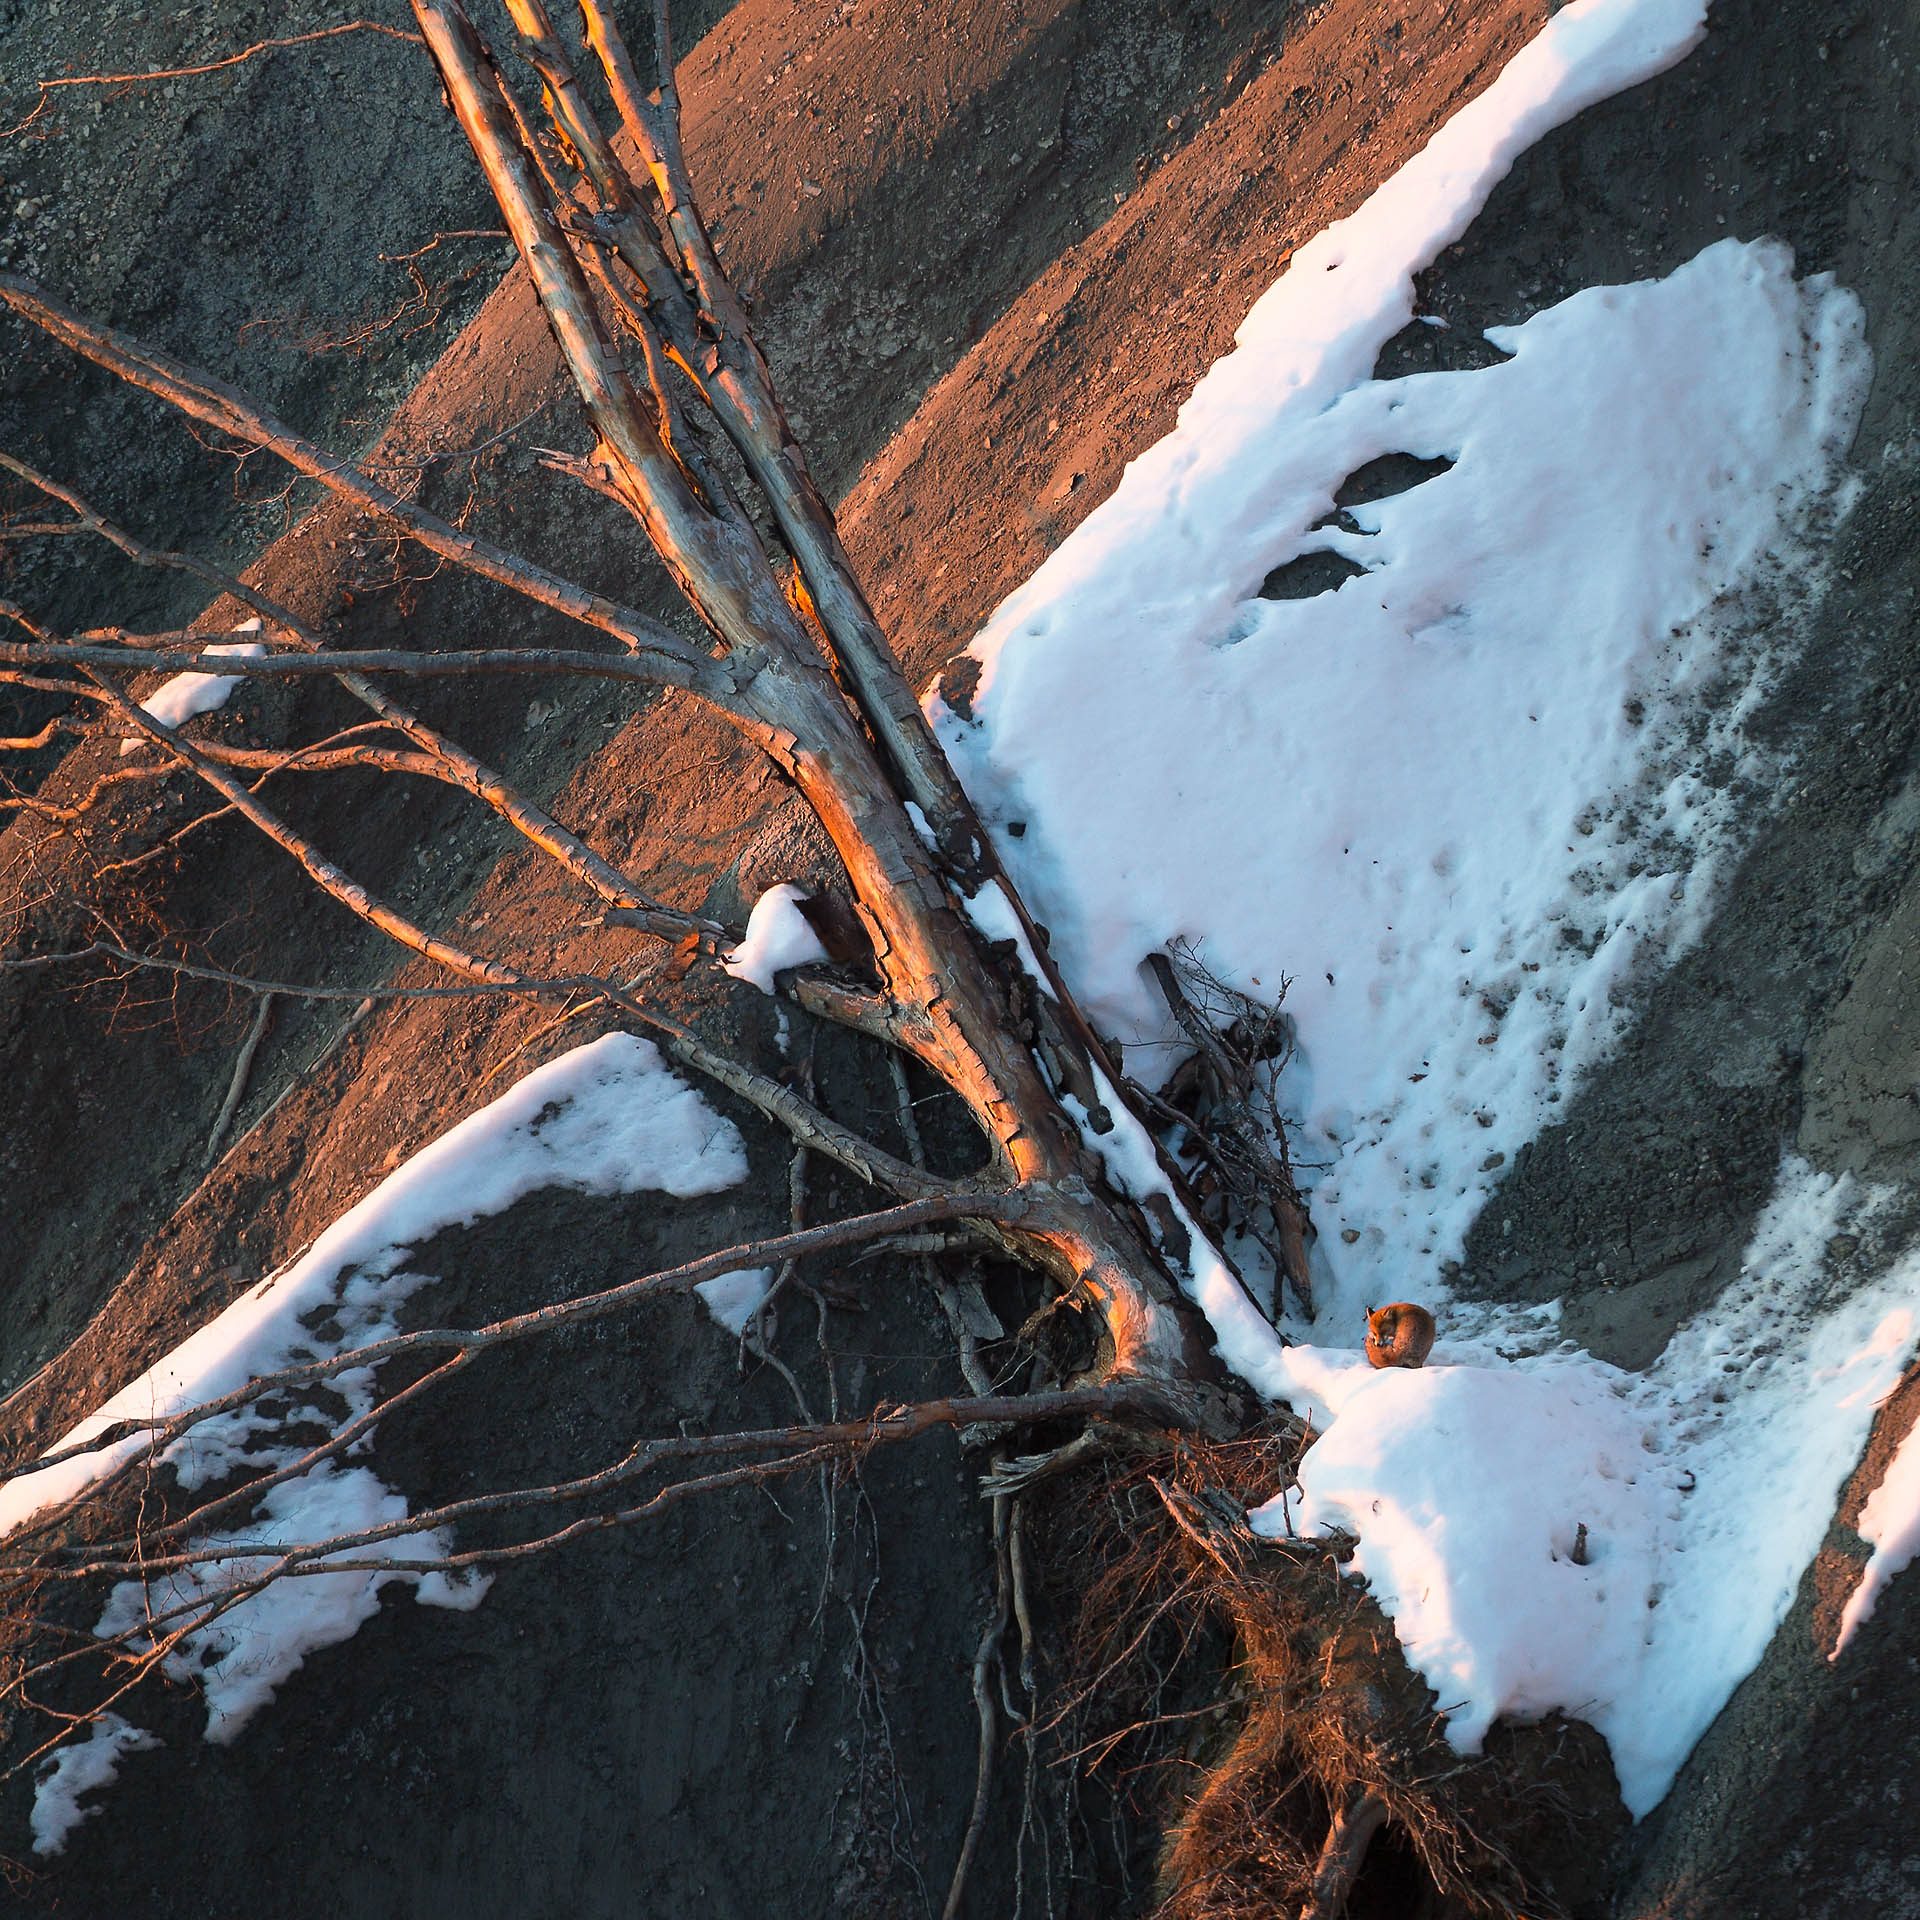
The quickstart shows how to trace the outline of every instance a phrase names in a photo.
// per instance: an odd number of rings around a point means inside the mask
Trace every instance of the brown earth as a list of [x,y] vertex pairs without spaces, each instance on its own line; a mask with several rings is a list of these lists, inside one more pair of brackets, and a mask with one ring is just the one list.
[[[896,643],[928,675],[1150,444],[1294,247],[1363,198],[1539,25],[1538,1],[1191,8],[1117,0],[892,0],[797,7],[742,0],[687,57],[690,143],[735,268]],[[183,1698],[71,1848],[10,1896],[22,1913],[902,1913],[939,1903],[972,1789],[971,1661],[989,1569],[962,1456],[946,1446],[876,1467],[829,1553],[811,1491],[718,1504],[502,1580],[473,1615],[421,1614],[403,1601],[302,1671],[232,1749],[207,1747]],[[1863,294],[1880,371],[1859,449],[1869,490],[1841,538],[1842,577],[1776,723],[1801,747],[1803,799],[1767,828],[1715,927],[1559,1127],[1519,1161],[1467,1268],[1493,1291],[1576,1296],[1569,1317],[1595,1348],[1638,1361],[1727,1273],[1789,1137],[1822,1163],[1911,1182],[1913,1062],[1901,1022],[1913,906],[1913,454],[1912,21],[1730,1],[1683,67],[1541,143],[1422,289],[1459,338],[1593,281],[1664,271],[1724,232],[1778,232]],[[0,146],[5,202],[52,196],[0,244],[86,304],[243,379],[307,428],[355,448],[399,402],[376,457],[430,462],[425,494],[631,598],[653,592],[651,564],[601,507],[558,502],[526,445],[580,443],[530,298],[509,279],[444,351],[444,326],[355,355],[296,353],[288,342],[364,324],[396,295],[376,255],[490,221],[452,129],[402,47],[360,37],[62,116],[60,138]],[[8,1192],[0,1413],[27,1447],[60,1428],[305,1242],[408,1151],[581,1033],[504,1003],[313,1004],[284,1002],[232,1140],[210,1172],[200,1163],[247,1011],[201,989],[145,1010],[17,974],[0,985],[0,1151]],[[1774,1649],[1620,1865],[1622,1913],[1920,1912],[1902,1814],[1920,1705],[1900,1584],[1839,1670],[1820,1652],[1841,1525]],[[441,692],[421,703],[671,897],[732,913],[769,881],[825,875],[825,851],[749,757],[682,705],[563,691],[540,702]],[[570,1434],[785,1416],[779,1382],[736,1378],[732,1350],[702,1318],[665,1309],[381,1435],[382,1469],[417,1499],[560,1463]],[[257,506],[230,532],[231,466],[10,332],[0,334],[0,441],[82,483],[154,536],[244,555],[284,510]],[[316,837],[418,915],[539,967],[631,957],[566,916],[497,836],[436,795],[341,788],[296,802]],[[545,1198],[432,1248],[434,1317],[531,1304],[775,1222],[785,1209],[784,1153],[743,1113],[755,1165],[746,1191],[694,1210]],[[278,855],[217,829],[143,901],[262,975],[376,985],[392,965],[349,920],[288,884]],[[388,554],[344,515],[318,512],[266,553],[260,580],[350,642],[457,635],[503,617],[499,600],[443,578],[391,590]],[[0,4],[0,119],[64,63],[176,61],[308,24],[244,5],[203,7],[193,24]],[[928,1302],[856,1275],[866,1310],[834,1316],[835,1384],[849,1406],[953,1384],[943,1327]],[[62,552],[0,586],[63,620],[184,618],[193,605]],[[1137,1910],[1155,1837],[1139,1826],[1025,1870],[1071,1911]],[[81,872],[72,846],[25,822],[0,841],[15,908],[6,938],[62,936]],[[1013,1912],[1018,1808],[1004,1791],[968,1910]],[[305,732],[334,710],[323,693],[239,697],[249,722]],[[692,991],[693,1008],[747,1045],[771,1044],[766,1005]],[[827,1089],[851,1112],[884,1099],[867,1062],[824,1053]],[[810,1394],[828,1392],[810,1325],[785,1342]],[[1629,1283],[1603,1284],[1588,1250],[1625,1243]],[[102,770],[78,755],[46,778],[55,799]]]

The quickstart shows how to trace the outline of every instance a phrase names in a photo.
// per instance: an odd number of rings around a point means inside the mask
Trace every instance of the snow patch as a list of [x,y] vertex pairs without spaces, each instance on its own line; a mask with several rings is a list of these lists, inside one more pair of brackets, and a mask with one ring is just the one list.
[[762,893],[751,912],[743,940],[722,959],[726,971],[771,996],[777,972],[826,961],[829,956],[799,904],[808,897],[806,890],[792,883],[782,883]]
[[[1435,1690],[1453,1745],[1476,1752],[1496,1715],[1538,1716],[1560,1706],[1590,1719],[1616,1696],[1620,1676],[1640,1661],[1657,1561],[1657,1508],[1642,1486],[1652,1475],[1640,1423],[1605,1370],[1560,1368],[1540,1373],[1466,1365],[1375,1371],[1361,1356],[1311,1352],[1319,1389],[1339,1411],[1302,1462],[1302,1495],[1290,1518],[1302,1534],[1338,1529],[1360,1536],[1353,1564],[1391,1619],[1409,1660]],[[1284,1533],[1286,1514],[1262,1508],[1259,1529]]]
[[[977,636],[969,719],[930,696],[928,712],[1083,1003],[1150,1084],[1182,1054],[1142,959],[1181,940],[1230,987],[1273,1000],[1286,973],[1298,1045],[1283,1086],[1315,1184],[1317,1322],[1288,1330],[1334,1346],[1286,1345],[1201,1240],[1189,1281],[1230,1364],[1263,1392],[1311,1411],[1321,1434],[1302,1462],[1300,1504],[1266,1509],[1261,1525],[1351,1528],[1365,1574],[1468,1749],[1498,1714],[1573,1710],[1608,1735],[1629,1807],[1647,1812],[1778,1625],[1912,1336],[1913,1261],[1836,1301],[1824,1258],[1837,1223],[1871,1214],[1874,1197],[1790,1160],[1747,1254],[1745,1277],[1636,1377],[1562,1345],[1554,1309],[1455,1308],[1426,1372],[1374,1374],[1357,1352],[1366,1306],[1410,1295],[1445,1309],[1442,1275],[1506,1166],[1618,1036],[1627,997],[1699,933],[1717,881],[1785,782],[1742,729],[1795,643],[1794,607],[1819,589],[1807,535],[1845,502],[1842,464],[1870,374],[1859,303],[1824,275],[1798,282],[1784,246],[1729,237],[1660,281],[1591,289],[1490,336],[1494,366],[1382,382],[1371,369],[1414,312],[1413,275],[1462,233],[1520,151],[1582,108],[1673,65],[1703,33],[1704,0],[1575,0],[1365,206],[1300,250],[1159,442]],[[1145,1133],[1126,1122],[1090,1142],[1135,1195],[1166,1190]],[[1308,598],[1265,597],[1276,570],[1318,552],[1358,571]],[[1378,497],[1392,455],[1405,485]]]
[[[656,1189],[682,1198],[724,1190],[746,1177],[746,1151],[735,1127],[669,1071],[651,1041],[612,1033],[542,1067],[410,1158],[286,1267],[266,1279],[60,1438],[48,1452],[73,1449],[121,1422],[157,1420],[233,1391],[264,1372],[389,1337],[398,1331],[396,1309],[432,1276],[407,1271],[406,1250],[436,1233],[498,1214],[531,1192],[552,1186],[608,1196]],[[274,1415],[245,1408],[196,1427],[163,1456],[188,1489],[261,1461],[256,1438],[283,1423]],[[0,1487],[0,1538],[106,1474],[145,1444],[136,1434],[54,1466],[18,1474]],[[331,1381],[356,1414],[370,1403],[371,1382],[348,1373]]]
[[[418,1602],[468,1611],[483,1600],[490,1578],[355,1570],[284,1577],[186,1634],[161,1662],[169,1677],[198,1685],[207,1713],[206,1740],[228,1745],[311,1652],[349,1639],[378,1609],[380,1588],[394,1580],[411,1582]],[[341,1470],[329,1461],[300,1479],[274,1488],[260,1501],[261,1519],[245,1527],[202,1538],[195,1547],[224,1549],[234,1556],[116,1586],[94,1631],[102,1639],[125,1637],[128,1648],[144,1653],[164,1637],[166,1616],[183,1617],[274,1571],[281,1557],[275,1546],[296,1546],[404,1520],[408,1502],[364,1466]],[[438,1533],[402,1534],[350,1550],[354,1560],[443,1558],[448,1544]]]
[[[1823,278],[1797,284],[1784,247],[1725,241],[1662,282],[1591,290],[1494,337],[1508,359],[1478,371],[1371,380],[1377,352],[1413,315],[1413,275],[1463,230],[1520,150],[1586,105],[1673,64],[1703,31],[1698,0],[1582,0],[1558,13],[1488,88],[1359,210],[1300,250],[1182,409],[1176,430],[1131,465],[1116,491],[996,613],[969,649],[982,665],[967,722],[932,698],[929,714],[990,825],[1025,821],[1025,835],[996,834],[1009,871],[1049,924],[1054,958],[1144,1079],[1177,1053],[1141,958],[1183,936],[1230,986],[1271,999],[1285,969],[1301,1043],[1288,1088],[1305,1128],[1303,1159],[1333,1162],[1313,1198],[1326,1249],[1357,1233],[1326,1278],[1339,1314],[1406,1290],[1405,1268],[1451,1258],[1498,1171],[1614,1036],[1618,991],[1695,931],[1739,807],[1706,776],[1715,749],[1737,743],[1735,699],[1716,739],[1700,732],[1701,696],[1724,678],[1756,677],[1720,605],[1755,579],[1831,484],[1868,375],[1858,302]],[[1332,517],[1343,478],[1391,453],[1452,462],[1437,478]],[[1318,550],[1365,569],[1331,593],[1277,602],[1255,592],[1269,571]]]
[[126,1753],[157,1748],[162,1744],[154,1734],[134,1726],[118,1715],[107,1711],[95,1720],[86,1740],[65,1745],[40,1764],[35,1774],[35,1793],[30,1819],[34,1851],[44,1856],[62,1853],[73,1830],[100,1811],[99,1805],[81,1807],[82,1796],[113,1784]]
[[1880,1592],[1920,1554],[1920,1423],[1916,1423],[1902,1440],[1882,1478],[1864,1504],[1857,1526],[1858,1535],[1873,1549],[1865,1569],[1846,1602],[1830,1659],[1837,1661],[1859,1629],[1875,1612]]
[[[975,642],[988,664],[969,727],[945,717],[941,732],[990,818],[1029,821],[1002,851],[1096,1021],[1150,1063],[1167,1027],[1141,958],[1184,935],[1210,970],[1244,993],[1273,995],[1285,969],[1299,1046],[1284,1089],[1302,1124],[1301,1158],[1329,1162],[1312,1196],[1330,1267],[1328,1305],[1344,1321],[1455,1255],[1498,1173],[1617,1034],[1622,991],[1695,932],[1714,878],[1762,806],[1707,774],[1715,747],[1740,747],[1736,719],[1702,732],[1702,696],[1760,673],[1719,603],[1753,580],[1828,486],[1864,368],[1857,303],[1824,280],[1797,284],[1784,248],[1728,241],[1658,283],[1590,290],[1498,336],[1512,356],[1496,368],[1360,384],[1300,419],[1277,366],[1260,432],[1195,397],[1173,437],[1187,458],[1159,501],[1159,533],[1096,513]],[[1396,449],[1452,459],[1451,470],[1318,529],[1341,477]],[[1238,599],[1210,582],[1245,583],[1310,546],[1343,552],[1369,571],[1308,600]],[[1130,469],[1115,502],[1164,464],[1157,448]],[[1748,751],[1743,778],[1763,791],[1771,769]]]
[[755,1268],[728,1272],[696,1283],[694,1288],[714,1320],[731,1335],[739,1337],[770,1291],[774,1275],[772,1268]]
[[1337,1527],[1360,1536],[1355,1558],[1414,1665],[1437,1692],[1454,1746],[1476,1752],[1493,1718],[1567,1709],[1607,1736],[1626,1805],[1638,1818],[1662,1800],[1681,1764],[1784,1619],[1874,1417],[1914,1348],[1920,1252],[1838,1301],[1826,1251],[1837,1233],[1868,1229],[1884,1197],[1790,1157],[1751,1239],[1738,1281],[1682,1329],[1643,1375],[1626,1374],[1565,1346],[1504,1362],[1489,1344],[1445,1342],[1425,1370],[1374,1372],[1359,1354],[1301,1346],[1284,1350],[1285,1396],[1323,1431],[1302,1460],[1299,1499],[1279,1496],[1253,1517],[1269,1536]]
[[[409,1251],[439,1232],[498,1214],[533,1191],[556,1187],[605,1196],[653,1190],[685,1198],[722,1191],[746,1177],[747,1155],[736,1128],[670,1072],[651,1042],[616,1032],[549,1062],[411,1157],[290,1265],[268,1278],[56,1442],[50,1453],[78,1447],[125,1420],[158,1420],[226,1394],[280,1367],[348,1352],[398,1333],[398,1308],[433,1277],[408,1266]],[[207,1703],[209,1740],[228,1742],[311,1650],[349,1638],[376,1608],[379,1589],[397,1579],[412,1584],[419,1602],[461,1609],[479,1604],[486,1580],[399,1569],[297,1574],[236,1602],[187,1636],[165,1662],[170,1673],[200,1682]],[[273,1565],[275,1547],[304,1545],[404,1519],[408,1503],[366,1467],[325,1463],[268,1491],[246,1525],[191,1542],[195,1550],[234,1550],[230,1557],[115,1588],[95,1633],[144,1645],[149,1618],[212,1601]],[[327,1411],[296,1392],[284,1408],[247,1407],[203,1421],[160,1455],[187,1490],[295,1463],[309,1448],[313,1422],[336,1428],[374,1405],[373,1369],[355,1367],[329,1377],[325,1388],[347,1404]],[[0,1534],[11,1533],[107,1474],[147,1444],[136,1433],[0,1485]],[[440,1560],[452,1549],[444,1532],[409,1533],[351,1552],[354,1559]]]
[[[171,677],[139,704],[142,711],[169,728],[177,729],[190,719],[221,709],[243,677],[190,672]],[[209,655],[248,658],[262,658],[268,649],[260,642],[210,644],[202,650]],[[145,743],[144,735],[122,741],[121,751],[123,758]],[[260,631],[262,622],[256,617],[233,629],[239,632]]]

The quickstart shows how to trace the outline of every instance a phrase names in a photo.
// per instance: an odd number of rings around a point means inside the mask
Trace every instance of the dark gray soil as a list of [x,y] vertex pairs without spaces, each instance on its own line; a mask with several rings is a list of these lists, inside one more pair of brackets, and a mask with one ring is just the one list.
[[[1539,24],[1535,3],[1158,6],[1143,0],[882,0],[833,8],[741,0],[687,60],[692,145],[741,279],[901,651],[930,673],[1150,442],[1293,247],[1358,202]],[[450,1616],[395,1600],[347,1646],[314,1658],[231,1749],[204,1745],[190,1696],[158,1709],[166,1751],[137,1757],[63,1860],[30,1868],[0,1907],[29,1914],[903,1914],[937,1910],[973,1788],[969,1664],[986,1605],[987,1549],[959,1449],[945,1443],[873,1466],[865,1498],[840,1496],[831,1551],[812,1485],[712,1502],[500,1580],[477,1612]],[[1920,919],[1914,245],[1917,20],[1899,7],[1720,1],[1707,43],[1675,71],[1540,143],[1422,288],[1457,340],[1594,282],[1666,271],[1723,234],[1777,234],[1864,299],[1878,372],[1856,455],[1867,490],[1841,534],[1816,634],[1768,718],[1797,768],[1704,941],[1659,988],[1618,1055],[1514,1167],[1465,1263],[1474,1285],[1507,1298],[1570,1296],[1569,1327],[1598,1352],[1639,1364],[1729,1275],[1784,1150],[1915,1189],[1920,1031],[1905,1015]],[[650,567],[610,519],[555,504],[522,445],[580,443],[526,295],[481,276],[451,287],[438,330],[387,329],[365,354],[303,348],[383,315],[409,286],[377,258],[492,219],[454,132],[408,48],[355,35],[227,74],[48,111],[58,137],[0,142],[0,250],[82,304],[232,375],[334,444],[434,462],[427,496],[637,596]],[[520,1008],[389,1005],[284,1004],[232,1142],[210,1171],[202,1151],[247,1011],[210,992],[146,1007],[15,975],[0,982],[0,1171],[8,1181],[0,1323],[0,1414],[13,1444],[39,1444],[303,1242],[448,1119],[573,1039]],[[1824,1660],[1851,1532],[1838,1523],[1790,1621],[1661,1808],[1615,1862],[1622,1916],[1920,1914],[1918,1613],[1898,1581],[1841,1667]],[[816,871],[820,849],[749,757],[670,701],[635,710],[576,693],[530,715],[473,694],[431,708],[673,897],[733,911],[763,883]],[[534,1476],[663,1426],[783,1418],[791,1402],[696,1313],[667,1305],[381,1435],[382,1468],[416,1500],[461,1491],[479,1469]],[[247,556],[283,525],[232,470],[137,404],[0,328],[0,444],[83,484],[157,538]],[[431,1249],[425,1313],[493,1313],[615,1278],[784,1216],[785,1156],[742,1115],[755,1160],[747,1191],[699,1210],[544,1199]],[[607,963],[618,936],[556,924],[526,867],[451,802],[358,789],[297,802],[313,832],[417,913],[556,963]],[[391,960],[286,881],[279,858],[219,829],[146,900],[222,958],[286,978],[379,982]],[[20,119],[42,74],[188,61],[338,14],[221,3],[174,15],[0,0],[0,122]],[[270,551],[262,577],[348,638],[446,634],[504,616],[498,602],[444,579],[391,592],[385,554],[343,515],[323,514]],[[955,1384],[944,1323],[901,1275],[864,1272],[830,1326],[835,1386],[851,1407]],[[187,618],[198,603],[62,544],[0,585],[63,623]],[[64,841],[27,823],[0,837],[5,942],[64,938],[85,873]],[[1138,1911],[1150,1832],[1027,1866],[1073,1911]],[[968,1910],[1013,1912],[1015,1794],[999,1799]],[[782,1343],[812,1398],[830,1391],[811,1321],[789,1315]],[[311,728],[327,697],[245,694],[255,721]],[[866,1064],[830,1056],[827,1087],[851,1112],[883,1099]],[[1889,1406],[1843,1521],[1914,1410],[1911,1392]],[[764,1008],[688,1007],[766,1047]],[[44,789],[70,795],[111,762],[74,759]],[[548,410],[480,463],[445,457]],[[147,843],[184,803],[121,824]]]

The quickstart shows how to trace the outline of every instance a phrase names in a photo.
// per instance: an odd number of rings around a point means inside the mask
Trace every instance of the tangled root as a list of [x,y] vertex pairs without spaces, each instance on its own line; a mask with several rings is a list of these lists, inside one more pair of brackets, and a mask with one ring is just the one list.
[[1071,1731],[1070,1749],[1131,1782],[1158,1781],[1158,1807],[1134,1804],[1168,1833],[1158,1864],[1154,1920],[1339,1920],[1450,1920],[1489,1915],[1518,1920],[1592,1910],[1611,1836],[1576,1806],[1612,1803],[1610,1774],[1598,1736],[1565,1722],[1501,1732],[1487,1758],[1466,1760],[1447,1746],[1435,1698],[1402,1657],[1390,1623],[1342,1566],[1351,1542],[1267,1542],[1248,1531],[1244,1510],[1289,1478],[1303,1439],[1294,1425],[1222,1445],[1184,1439],[1147,1459],[1108,1464],[1100,1481],[1053,1500],[1056,1594],[1073,1621],[1072,1675],[1055,1722]]

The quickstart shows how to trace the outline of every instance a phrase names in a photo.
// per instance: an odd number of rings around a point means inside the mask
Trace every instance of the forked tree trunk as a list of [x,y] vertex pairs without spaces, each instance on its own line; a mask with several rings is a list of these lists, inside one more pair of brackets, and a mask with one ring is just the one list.
[[[514,17],[546,83],[547,97],[625,245],[595,254],[569,243],[568,218],[500,73],[458,0],[414,0],[414,12],[525,264],[593,426],[606,490],[626,504],[725,651],[736,691],[716,704],[791,777],[825,828],[844,866],[882,978],[888,1037],[914,1054],[963,1100],[991,1142],[998,1176],[1033,1192],[1032,1219],[1002,1231],[1018,1251],[1087,1298],[1106,1324],[1107,1370],[1157,1389],[1178,1423],[1217,1427],[1219,1370],[1194,1312],[1147,1235],[1088,1179],[1099,1170],[1016,1023],[1009,993],[962,910],[959,887],[997,884],[985,835],[933,739],[870,609],[781,411],[763,360],[712,253],[684,177],[664,22],[657,43],[661,88],[647,101],[599,0],[581,6],[627,131],[647,165],[678,267],[663,262],[610,144],[600,135],[538,0],[513,0]],[[785,592],[764,546],[721,482],[686,458],[676,406],[659,378],[644,392],[622,364],[589,276],[613,292],[616,252],[639,282],[623,305],[652,368],[671,358],[709,377],[704,394],[770,502],[806,594]],[[911,798],[933,822],[938,860],[906,810]],[[688,359],[704,339],[706,368]],[[1057,978],[1045,989],[1071,1007]]]
[[[543,134],[522,107],[460,0],[412,0],[423,37],[501,210],[598,441],[590,459],[556,464],[633,515],[716,644],[702,652],[655,621],[443,522],[305,440],[214,379],[74,314],[18,276],[0,274],[0,300],[86,356],[204,422],[263,447],[437,554],[617,640],[628,650],[606,670],[687,691],[745,733],[796,785],[836,847],[872,948],[878,991],[812,983],[802,1001],[915,1056],[967,1106],[992,1149],[977,1190],[1024,1200],[979,1229],[1097,1312],[1106,1338],[1096,1377],[1135,1388],[1137,1402],[1168,1423],[1221,1434],[1240,1425],[1241,1407],[1176,1271],[1203,1233],[1192,1207],[1146,1213],[1109,1189],[1062,1093],[1090,1113],[1130,1097],[1058,973],[925,720],[866,598],[700,220],[682,157],[664,0],[655,8],[655,89],[645,93],[601,0],[579,0],[585,33],[640,169],[632,171],[598,121],[541,0],[508,0],[522,54],[539,74],[551,129]],[[287,850],[336,900],[417,952],[482,984],[523,991],[527,976],[431,933],[351,880],[260,801],[237,775],[247,761],[185,739],[141,711],[110,671],[165,637],[116,635],[62,648],[46,637],[0,644],[0,660],[30,670],[55,660],[83,675],[73,688],[152,741]],[[336,656],[341,683],[416,743],[436,774],[474,791],[632,923],[656,932],[701,926],[655,903],[485,768],[378,692],[365,673],[381,656]],[[773,1117],[909,1198],[939,1183],[852,1136],[788,1092],[600,981],[600,996],[667,1029],[677,1056],[761,1104]],[[727,437],[768,509],[784,552],[776,559],[688,419],[699,408]],[[240,583],[229,583],[301,657],[233,662],[237,672],[325,671],[322,639]],[[1018,983],[1022,959],[989,955],[965,908],[983,886],[1001,890],[1040,980]],[[586,663],[548,651],[524,664]],[[97,531],[130,542],[68,498]],[[1170,1191],[1182,1193],[1180,1173],[1162,1158]]]

